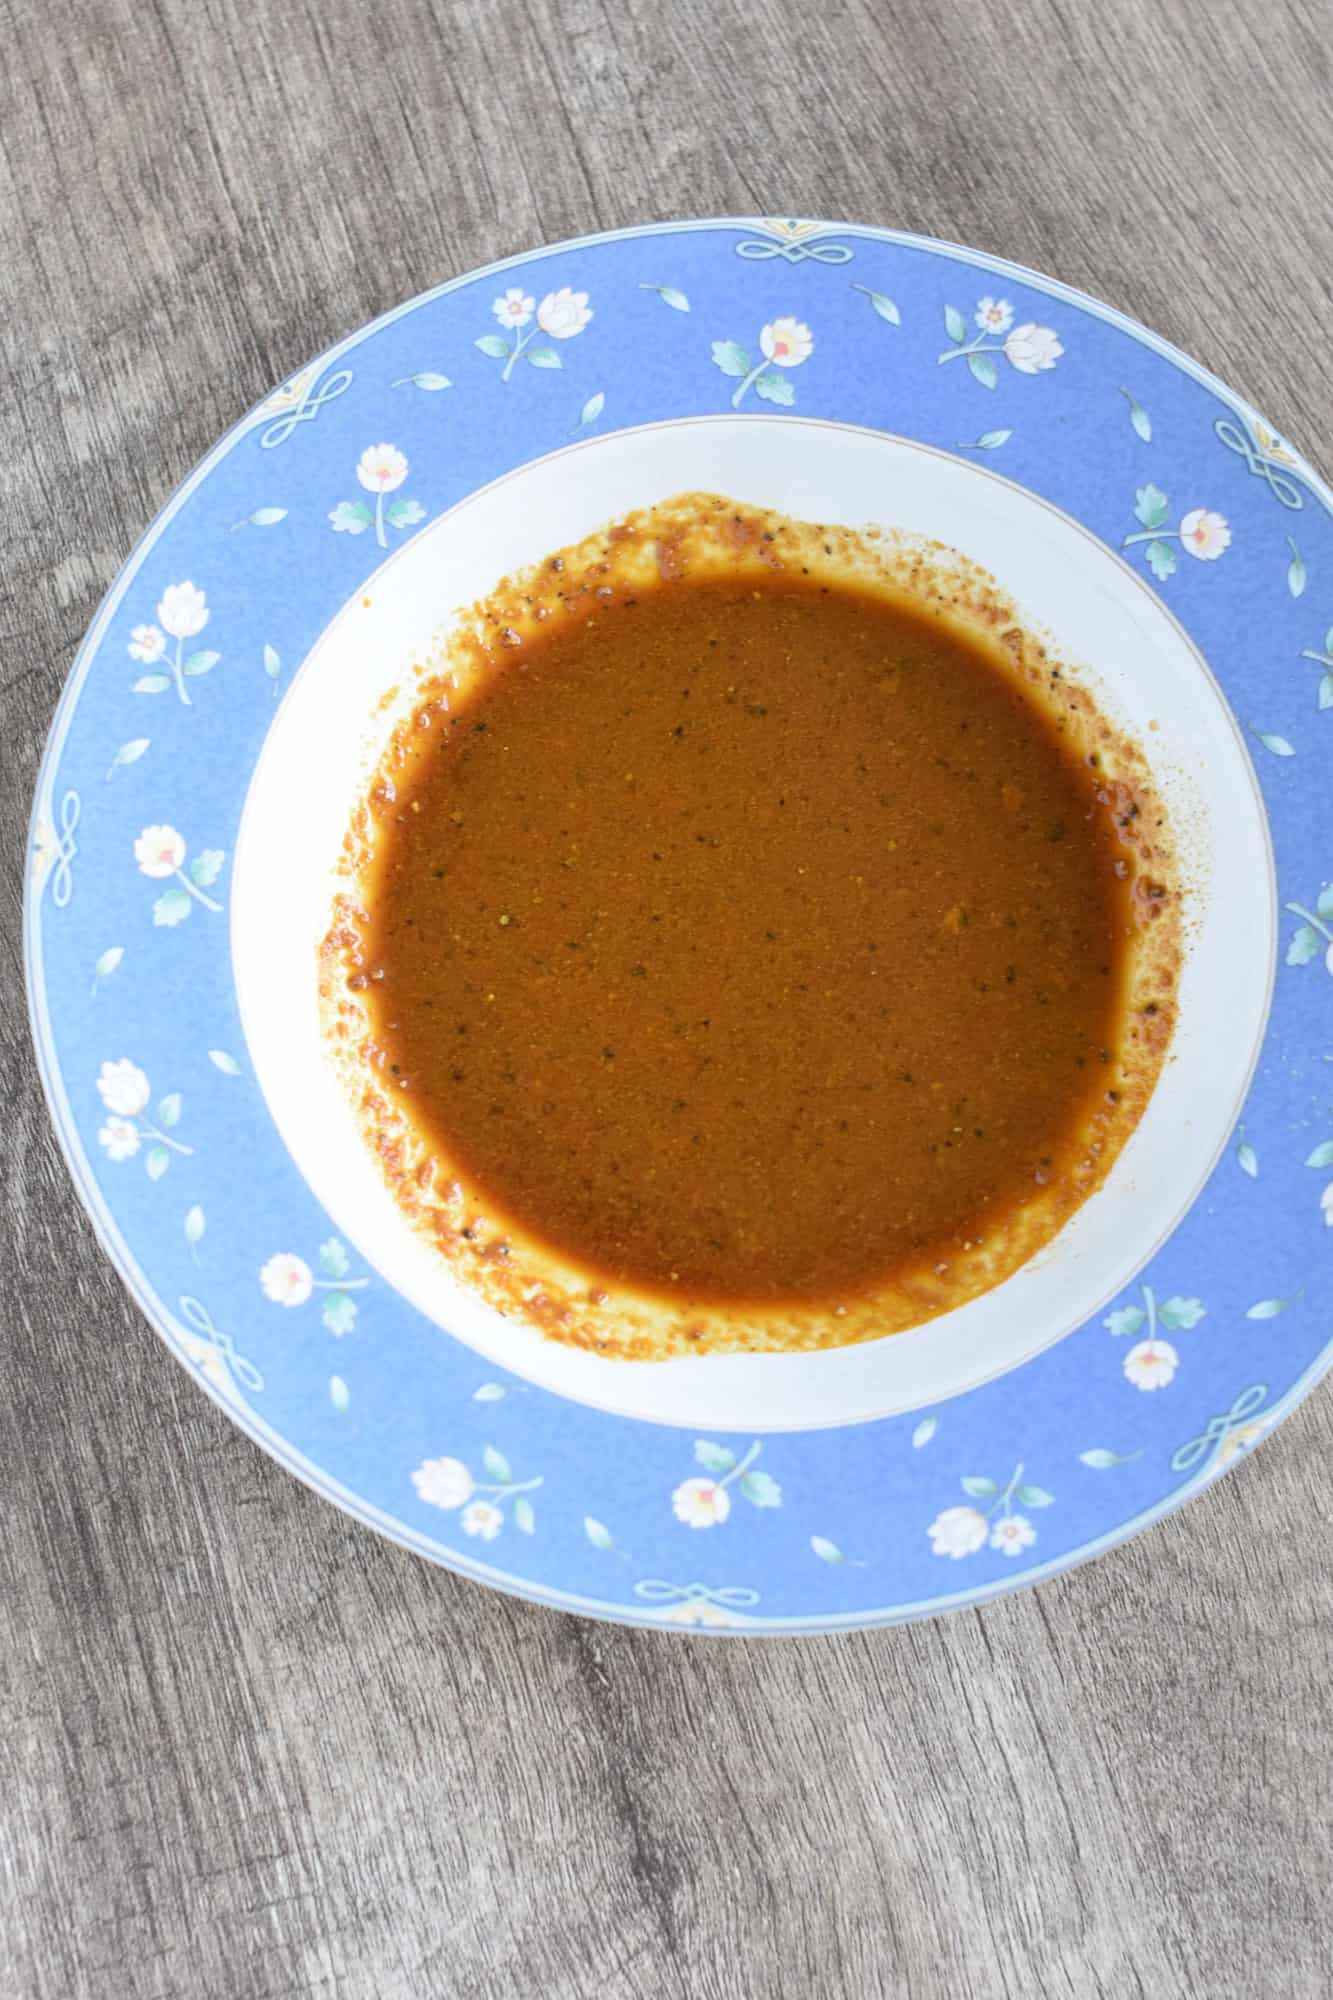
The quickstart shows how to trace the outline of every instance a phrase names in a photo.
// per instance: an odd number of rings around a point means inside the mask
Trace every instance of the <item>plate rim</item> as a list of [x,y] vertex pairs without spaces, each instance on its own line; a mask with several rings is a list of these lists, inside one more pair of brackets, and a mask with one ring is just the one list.
[[[309,1490],[386,1539],[435,1565],[527,1602],[628,1627],[712,1638],[764,1638],[857,1630],[912,1622],[974,1607],[1031,1587],[1097,1558],[1174,1514],[1231,1471],[1247,1449],[1224,1463],[1212,1462],[1160,1500],[1092,1539],[1011,1575],[907,1603],[852,1611],[747,1618],[723,1625],[677,1623],[651,1611],[534,1582],[433,1542],[343,1485],[284,1439],[241,1398],[230,1398],[192,1364],[162,1322],[174,1317],[158,1299],[97,1186],[60,1075],[40,965],[41,917],[45,889],[25,864],[21,931],[28,1021],[48,1115],[77,1197],[106,1256],[154,1333],[181,1367],[235,1426]],[[704,231],[773,230],[774,219],[751,216],[675,217],[541,243],[445,279],[352,329],[285,377],[238,416],[170,492],[135,540],[103,594],[68,668],[43,742],[29,815],[25,863],[80,695],[103,637],[144,561],[184,504],[251,427],[279,388],[323,369],[395,322],[462,287],[545,258],[609,242]],[[1022,263],[942,238],[847,219],[804,222],[804,242],[841,232],[938,256],[1024,284],[1110,325],[1178,368],[1247,422],[1290,444],[1251,402],[1179,347],[1115,306]],[[1263,1414],[1263,1443],[1333,1368],[1332,1334],[1302,1373]],[[1333,517],[1333,488],[1298,450],[1294,468],[1326,513]],[[1034,1357],[1008,1372],[1019,1375]]]

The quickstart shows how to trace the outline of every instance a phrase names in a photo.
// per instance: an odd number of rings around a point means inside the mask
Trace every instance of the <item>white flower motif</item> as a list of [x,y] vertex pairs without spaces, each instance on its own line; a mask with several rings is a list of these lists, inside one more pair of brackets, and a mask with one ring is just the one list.
[[528,324],[532,316],[535,302],[532,296],[525,295],[521,287],[512,287],[493,302],[493,315],[502,326],[517,329]]
[[792,317],[783,317],[764,325],[760,332],[759,343],[764,356],[777,367],[792,368],[804,363],[813,350],[814,342],[810,327]]
[[1013,324],[1013,308],[1007,300],[997,300],[987,296],[979,300],[975,316],[975,324],[980,330],[999,336],[1006,334]]
[[1008,334],[1004,344],[1005,356],[1020,373],[1032,374],[1053,368],[1064,351],[1061,343],[1054,331],[1033,323],[1026,323]]
[[941,1512],[929,1526],[933,1554],[959,1559],[975,1552],[985,1546],[989,1531],[986,1518],[978,1509],[967,1506],[955,1506]]
[[1330,1182],[1325,1188],[1320,1198],[1320,1205],[1323,1213],[1326,1226],[1333,1228],[1333,1182]]
[[395,447],[385,442],[365,448],[358,461],[356,472],[357,480],[365,490],[377,493],[385,493],[397,489],[407,477],[409,462],[405,455]]
[[134,854],[141,873],[151,878],[163,878],[173,875],[181,865],[186,855],[186,842],[177,830],[167,824],[144,827],[134,844]]
[[290,1253],[279,1253],[270,1257],[262,1267],[259,1275],[262,1289],[270,1300],[286,1307],[298,1307],[308,1300],[313,1290],[313,1275],[308,1265],[299,1257]]
[[587,292],[575,292],[568,287],[563,287],[557,291],[547,294],[537,308],[537,321],[542,331],[551,337],[562,340],[574,337],[584,330],[594,315],[587,303]]
[[1138,1343],[1125,1355],[1123,1369],[1126,1379],[1136,1387],[1144,1391],[1154,1391],[1169,1384],[1176,1373],[1179,1357],[1176,1349],[1169,1343],[1160,1339],[1148,1339]]
[[1232,537],[1226,518],[1214,511],[1196,508],[1185,514],[1180,523],[1179,535],[1183,548],[1196,559],[1207,561],[1217,560],[1230,545]]
[[130,1158],[139,1150],[140,1136],[136,1126],[130,1119],[114,1116],[107,1119],[98,1131],[98,1139],[112,1161],[121,1162]]
[[425,1461],[412,1473],[412,1480],[419,1497],[423,1502],[448,1510],[460,1507],[470,1500],[474,1491],[474,1481],[466,1465],[460,1460],[448,1456]]
[[679,1520],[693,1528],[702,1529],[724,1522],[730,1513],[731,1499],[727,1489],[714,1480],[706,1477],[695,1477],[685,1481],[676,1488],[672,1497],[673,1510]]
[[167,586],[157,608],[157,618],[165,633],[176,639],[185,640],[198,634],[207,624],[209,616],[205,593],[188,580],[180,583]]
[[999,1520],[993,1527],[990,1537],[990,1546],[1012,1558],[1018,1556],[1022,1550],[1032,1545],[1036,1539],[1036,1531],[1031,1522],[1025,1516],[1014,1514]]
[[460,1520],[465,1533],[489,1541],[495,1539],[502,1527],[504,1516],[499,1508],[484,1500],[473,1500],[464,1509]]
[[97,1080],[97,1089],[108,1111],[125,1118],[133,1118],[143,1110],[149,1099],[152,1090],[147,1075],[129,1059],[103,1062]]
[[156,625],[139,624],[133,628],[127,650],[131,657],[146,664],[152,664],[161,658],[166,648],[166,634]]

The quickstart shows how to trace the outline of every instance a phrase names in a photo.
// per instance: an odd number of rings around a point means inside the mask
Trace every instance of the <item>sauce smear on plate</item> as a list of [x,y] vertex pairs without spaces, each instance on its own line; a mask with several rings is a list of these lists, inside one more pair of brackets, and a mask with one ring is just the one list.
[[497,637],[485,673],[453,700],[424,701],[372,796],[374,854],[364,873],[351,959],[382,1083],[431,1155],[464,1181],[491,1221],[555,1252],[596,1284],[717,1306],[824,1305],[943,1272],[1043,1204],[1053,1231],[1102,1176],[1125,1134],[1116,1130],[1129,1027],[1132,941],[1166,894],[1132,865],[1127,788],[1107,785],[1088,741],[994,635],[949,618],[910,592],[776,562],[768,572],[684,565],[660,548],[651,580],[562,592],[556,560],[550,614]]

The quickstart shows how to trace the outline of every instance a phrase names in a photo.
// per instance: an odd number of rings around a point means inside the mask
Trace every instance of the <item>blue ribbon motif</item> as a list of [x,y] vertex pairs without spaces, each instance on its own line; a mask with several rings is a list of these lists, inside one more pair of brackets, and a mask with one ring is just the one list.
[[807,260],[827,265],[843,265],[852,260],[855,252],[846,245],[813,241],[795,241],[746,239],[735,246],[737,255],[749,261],[766,261],[779,256],[791,266]]
[[1273,461],[1243,432],[1226,418],[1218,418],[1214,424],[1215,435],[1228,449],[1243,458],[1250,473],[1262,479],[1282,506],[1290,511],[1302,511],[1305,503],[1304,495],[1296,482],[1277,469]]
[[635,1594],[645,1601],[660,1604],[683,1602],[708,1603],[735,1610],[752,1607],[759,1602],[759,1592],[748,1587],[730,1586],[714,1588],[695,1582],[684,1585],[676,1585],[660,1579],[647,1579],[634,1584]]
[[351,369],[342,369],[327,377],[321,386],[312,385],[295,407],[280,416],[266,427],[260,438],[261,448],[271,449],[285,442],[299,424],[314,419],[325,404],[343,394],[352,382],[353,376]]
[[245,1387],[255,1393],[261,1392],[264,1386],[262,1375],[248,1359],[238,1353],[230,1336],[215,1326],[207,1310],[198,1300],[188,1295],[182,1295],[178,1300],[180,1316],[196,1334],[207,1340],[223,1359],[233,1376]]
[[79,795],[75,790],[67,790],[61,799],[57,847],[51,870],[51,897],[55,906],[63,909],[70,903],[73,887],[71,865],[79,852],[75,836],[81,809]]
[[1229,1412],[1212,1417],[1202,1434],[1181,1445],[1173,1455],[1170,1464],[1173,1471],[1180,1473],[1190,1472],[1211,1459],[1217,1448],[1230,1433],[1251,1419],[1264,1404],[1268,1392],[1265,1384],[1255,1384],[1237,1396]]

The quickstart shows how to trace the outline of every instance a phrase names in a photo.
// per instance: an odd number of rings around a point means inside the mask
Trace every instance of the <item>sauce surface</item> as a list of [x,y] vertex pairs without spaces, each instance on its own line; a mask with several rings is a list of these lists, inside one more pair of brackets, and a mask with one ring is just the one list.
[[1089,1136],[1116,1105],[1135,889],[1110,796],[1082,745],[992,638],[968,634],[908,596],[779,568],[770,577],[673,574],[669,563],[648,589],[610,590],[533,631],[452,707],[425,708],[375,806],[376,855],[364,878],[353,958],[382,1081],[427,1147],[467,1181],[498,1226],[521,1230],[600,1282],[706,1303],[832,1301],[943,1268],[1066,1181],[1072,1206],[1089,1191]]

